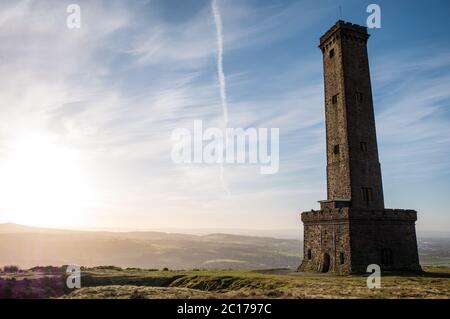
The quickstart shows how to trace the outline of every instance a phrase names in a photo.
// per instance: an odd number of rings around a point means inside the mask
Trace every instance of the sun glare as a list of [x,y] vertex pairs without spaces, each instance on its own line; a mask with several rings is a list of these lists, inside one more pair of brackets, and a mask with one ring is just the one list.
[[79,214],[84,204],[88,202],[92,194],[84,172],[79,152],[59,144],[56,137],[48,134],[35,134],[18,138],[9,142],[0,161],[0,193],[2,197],[0,204],[1,214],[0,218],[13,222],[34,225],[72,225],[78,221]]

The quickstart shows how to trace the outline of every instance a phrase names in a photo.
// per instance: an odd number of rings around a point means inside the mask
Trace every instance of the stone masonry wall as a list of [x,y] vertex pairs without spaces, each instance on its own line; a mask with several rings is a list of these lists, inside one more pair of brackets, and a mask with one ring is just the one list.
[[[308,212],[302,213],[302,219],[304,223],[304,255],[302,264],[299,270],[302,271],[325,272],[329,271],[339,273],[349,273],[351,269],[351,251],[350,246],[348,208],[323,211]],[[328,266],[324,264],[324,257],[326,253],[329,257],[329,262]]]
[[[329,271],[341,274],[356,273],[365,273],[368,265],[377,263],[384,270],[420,270],[417,249],[417,243],[415,229],[416,212],[412,210],[383,210],[379,211],[365,210],[360,210],[352,208],[338,208],[340,209],[313,211],[302,213],[302,220],[304,224],[304,252],[303,261],[298,270],[303,271],[311,271],[318,272]],[[390,250],[390,260],[388,264],[383,259],[383,255]],[[329,267],[324,266],[326,253],[330,258]]]
[[[384,209],[384,203],[381,174],[381,170],[379,162],[370,77],[367,48],[366,44],[369,37],[366,28],[339,21],[334,27],[321,38],[320,47],[323,53],[327,150],[327,182],[328,200],[341,199],[351,199],[351,206],[361,208]],[[371,193],[370,200],[364,200],[362,188],[369,188]]]

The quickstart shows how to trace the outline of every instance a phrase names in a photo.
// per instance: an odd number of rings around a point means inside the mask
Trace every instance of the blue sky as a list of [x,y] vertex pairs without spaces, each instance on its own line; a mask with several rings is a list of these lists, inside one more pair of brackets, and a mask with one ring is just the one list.
[[[226,166],[224,176],[231,194],[224,192],[219,165],[175,165],[170,159],[172,129],[179,127],[191,127],[194,120],[202,120],[208,125],[220,127],[222,112],[216,67],[216,34],[210,0],[176,1],[40,1],[2,1],[0,6],[0,128],[0,189],[5,200],[0,203],[0,221],[50,226],[123,227],[146,228],[170,227],[247,228],[269,229],[301,227],[299,212],[318,207],[317,200],[326,199],[324,108],[321,52],[317,47],[320,36],[340,18],[339,3],[342,8],[342,19],[364,25],[368,14],[365,7],[373,1],[242,1],[218,0],[223,26],[224,60],[230,127],[280,127],[280,172],[274,175],[260,175],[258,166]],[[448,34],[450,5],[448,1],[377,1],[381,8],[382,29],[370,29],[369,54],[386,206],[394,208],[413,208],[419,211],[418,230],[449,230],[450,147],[450,43]],[[82,28],[66,29],[67,5],[75,2],[81,6]]]

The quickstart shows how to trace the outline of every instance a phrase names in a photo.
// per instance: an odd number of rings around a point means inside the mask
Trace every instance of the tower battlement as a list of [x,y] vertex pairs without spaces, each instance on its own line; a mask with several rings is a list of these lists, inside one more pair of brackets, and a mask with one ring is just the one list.
[[335,36],[338,31],[343,31],[344,34],[349,35],[351,34],[357,37],[366,41],[370,36],[367,31],[367,27],[352,23],[343,21],[344,20],[339,20],[336,24],[327,31],[320,39],[319,47],[322,48],[327,44],[327,42]]
[[415,222],[417,219],[417,213],[415,210],[405,209],[395,209],[373,210],[351,209],[353,208],[344,207],[346,208],[338,208],[322,210],[314,210],[301,213],[301,219],[303,223],[306,223],[322,221],[335,221],[364,220],[401,221],[405,221]]

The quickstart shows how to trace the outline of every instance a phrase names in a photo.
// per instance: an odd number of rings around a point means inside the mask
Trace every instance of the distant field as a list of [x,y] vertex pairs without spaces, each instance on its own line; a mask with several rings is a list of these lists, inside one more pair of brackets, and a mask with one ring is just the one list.
[[155,232],[102,232],[51,230],[13,225],[0,225],[0,265],[17,265],[23,268],[29,268],[38,265],[51,265],[55,266],[73,264],[89,266],[112,265],[123,267],[154,268],[160,269],[167,267],[174,269],[192,269],[197,268],[220,269],[228,268],[239,269],[294,268],[300,264],[301,243],[297,240],[222,234],[195,235]]
[[[299,240],[224,234],[192,235],[187,234],[156,232],[117,232],[77,231],[46,229],[10,224],[0,224],[0,265],[17,265],[24,269],[40,265],[51,265],[56,266],[74,264],[91,267],[103,265],[113,265],[121,267],[153,268],[160,269],[167,267],[174,269],[245,269],[296,268],[301,262],[303,243]],[[419,238],[418,243],[420,260],[422,264],[450,266],[450,238],[433,238]]]

